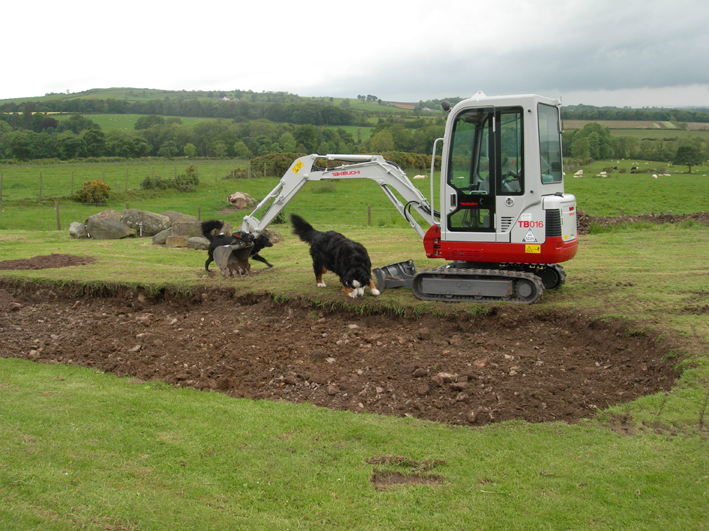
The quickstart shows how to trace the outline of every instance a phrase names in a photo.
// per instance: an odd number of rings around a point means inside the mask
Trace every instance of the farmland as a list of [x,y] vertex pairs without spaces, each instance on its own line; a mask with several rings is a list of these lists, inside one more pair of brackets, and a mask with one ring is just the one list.
[[[272,225],[284,239],[263,253],[277,267],[254,265],[251,277],[229,281],[204,272],[205,251],[159,247],[146,238],[106,241],[70,239],[66,226],[104,208],[170,210],[238,223],[245,213],[228,207],[225,193],[241,190],[261,199],[277,182],[275,178],[223,180],[232,167],[248,168],[248,161],[178,161],[132,164],[4,165],[0,227],[0,434],[5,445],[0,461],[0,527],[7,529],[457,529],[702,529],[709,500],[706,413],[709,394],[706,264],[709,259],[709,229],[702,223],[628,226],[581,235],[579,256],[565,265],[568,277],[561,290],[549,290],[536,306],[424,303],[405,290],[386,290],[381,296],[347,300],[327,274],[328,288],[315,289],[307,247],[284,225]],[[371,182],[310,183],[288,207],[319,227],[335,228],[367,246],[375,266],[412,258],[419,269],[441,264],[424,256],[420,241]],[[672,168],[670,178],[629,173],[633,161],[600,161],[583,167],[584,178],[567,177],[566,188],[591,216],[655,212],[690,213],[709,210],[707,168]],[[141,190],[140,181],[154,172],[170,178],[193,163],[201,177],[195,193]],[[82,205],[69,200],[73,174],[74,189],[87,178],[104,178],[114,194],[106,207]],[[606,177],[595,177],[608,166],[619,167]],[[427,195],[428,180],[416,182]],[[667,164],[648,162],[647,170]],[[61,230],[56,230],[58,204]]]

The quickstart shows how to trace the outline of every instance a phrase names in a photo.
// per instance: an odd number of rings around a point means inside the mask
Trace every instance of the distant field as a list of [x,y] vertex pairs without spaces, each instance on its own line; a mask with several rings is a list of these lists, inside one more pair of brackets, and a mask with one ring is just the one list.
[[[132,131],[137,120],[144,115],[132,114],[90,114],[85,116],[101,126],[101,130],[105,133],[115,130]],[[356,141],[358,130],[362,141],[370,139],[374,126],[370,127],[356,126],[338,126],[322,126],[322,127],[335,130],[340,128],[350,133]],[[216,120],[220,118],[192,117],[176,117],[180,119],[182,124],[188,125],[200,122]],[[61,114],[52,116],[60,121],[70,118],[70,114]],[[221,118],[223,121],[228,119]]]
[[[564,128],[574,130],[583,128],[587,123],[597,123],[612,130],[619,129],[637,129],[680,130],[675,123],[664,121],[644,121],[620,120],[616,121],[608,120],[564,120]],[[709,123],[692,122],[686,124],[689,131],[709,131]]]
[[[98,124],[104,133],[115,130],[120,130],[133,131],[136,120],[145,115],[133,114],[87,114],[86,117]],[[184,124],[191,124],[204,121],[218,120],[217,118],[195,117],[176,117]],[[68,119],[71,115],[69,114],[52,115],[53,117],[60,121]]]

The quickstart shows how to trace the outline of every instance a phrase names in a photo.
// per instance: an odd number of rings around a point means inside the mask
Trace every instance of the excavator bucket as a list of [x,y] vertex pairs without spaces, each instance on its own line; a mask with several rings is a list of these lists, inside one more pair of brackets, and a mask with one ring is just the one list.
[[376,281],[376,287],[381,293],[387,288],[400,288],[402,287],[410,289],[412,288],[413,279],[416,274],[416,269],[413,260],[409,260],[388,265],[373,269],[373,274]]
[[221,246],[216,248],[214,252],[214,260],[220,269],[221,273],[224,278],[248,275],[250,274],[250,267],[249,258],[253,243],[240,243],[238,244]]

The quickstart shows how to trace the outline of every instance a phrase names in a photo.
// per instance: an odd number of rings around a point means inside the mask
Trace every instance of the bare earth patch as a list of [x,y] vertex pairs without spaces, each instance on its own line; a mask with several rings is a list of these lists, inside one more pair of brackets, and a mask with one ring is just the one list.
[[[191,298],[166,295],[153,299],[132,289],[103,290],[100,295],[88,296],[79,289],[27,285],[0,278],[0,355],[48,363],[80,365],[143,381],[156,380],[239,397],[309,403],[334,409],[413,417],[454,424],[477,425],[519,418],[531,422],[558,421],[572,422],[593,415],[596,410],[672,388],[677,376],[664,354],[671,347],[645,328],[618,321],[603,321],[575,311],[547,311],[509,305],[494,306],[486,317],[473,317],[463,311],[443,317],[429,315],[416,319],[387,314],[361,316],[349,311],[320,311],[304,300],[278,304],[267,294],[238,297],[233,287],[205,290]],[[0,262],[0,269],[36,269],[90,264],[92,258],[53,254],[22,260]],[[610,224],[628,221],[678,222],[687,219],[709,223],[709,212],[682,216],[648,214],[631,218],[593,218],[579,212],[579,233],[586,234],[591,223]],[[413,479],[397,470],[378,470],[372,480],[380,486],[410,481],[427,481],[425,474]],[[376,464],[397,465],[393,460]]]
[[51,253],[53,254],[42,256],[38,256],[28,259],[20,259],[16,260],[0,261],[0,270],[34,270],[83,265],[96,261],[94,257],[82,257],[70,255]]
[[94,297],[77,295],[68,288],[28,287],[0,279],[0,355],[41,362],[80,365],[143,381],[156,380],[239,397],[309,403],[334,409],[413,417],[454,424],[477,425],[512,419],[571,422],[593,415],[597,408],[629,401],[643,395],[670,390],[677,377],[652,332],[627,331],[627,323],[596,320],[577,312],[535,311],[510,305],[494,307],[489,316],[474,318],[465,313],[447,317],[427,316],[417,319],[383,315],[359,316],[346,311],[317,311],[306,300],[278,304],[268,294],[237,297],[232,287],[205,291],[191,298],[163,296],[155,301],[135,291],[123,290]]

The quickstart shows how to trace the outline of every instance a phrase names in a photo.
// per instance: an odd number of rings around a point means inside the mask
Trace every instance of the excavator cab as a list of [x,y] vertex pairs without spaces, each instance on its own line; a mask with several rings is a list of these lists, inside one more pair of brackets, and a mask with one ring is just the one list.
[[[507,97],[488,97],[479,93],[469,99],[462,101],[451,110],[445,132],[440,183],[441,195],[440,222],[430,228],[424,240],[427,256],[498,268],[507,264],[539,264],[554,264],[573,258],[577,248],[575,197],[563,191],[561,135],[558,101],[534,95]],[[557,287],[564,278],[557,278],[550,287]]]

